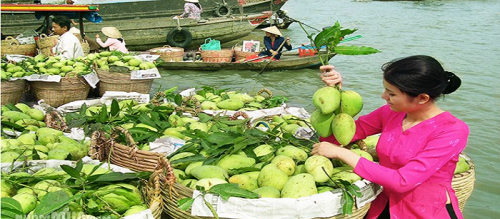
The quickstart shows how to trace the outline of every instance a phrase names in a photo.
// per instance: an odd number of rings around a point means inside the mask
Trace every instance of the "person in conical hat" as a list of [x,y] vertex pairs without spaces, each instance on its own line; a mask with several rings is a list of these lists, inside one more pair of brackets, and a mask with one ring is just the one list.
[[285,47],[287,50],[291,50],[292,48],[289,37],[284,38],[279,30],[276,26],[271,26],[266,28],[262,29],[266,34],[263,41],[265,46],[265,50],[259,53],[259,56],[272,57],[277,60],[279,60],[281,56],[281,52]]
[[104,48],[110,47],[109,48],[109,50],[112,51],[116,50],[124,53],[128,53],[128,48],[127,50],[126,45],[122,35],[119,30],[115,27],[104,27],[101,29],[102,33],[108,37],[105,43],[100,38],[99,34],[96,34],[96,40],[99,45]]
[[203,9],[200,3],[199,4],[199,0],[185,0],[184,11],[184,13],[179,16],[175,16],[174,19],[183,18],[189,18],[197,20],[197,21],[201,19],[201,14],[203,11]]

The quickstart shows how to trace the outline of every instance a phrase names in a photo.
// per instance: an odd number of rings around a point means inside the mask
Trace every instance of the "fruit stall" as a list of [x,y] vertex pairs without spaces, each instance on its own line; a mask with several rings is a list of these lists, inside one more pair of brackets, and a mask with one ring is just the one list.
[[[207,86],[182,90],[175,86],[150,96],[151,82],[160,76],[156,66],[159,55],[142,54],[125,54],[114,51],[88,54],[84,57],[71,60],[40,54],[33,57],[8,56],[2,61],[1,152],[2,174],[2,218],[15,218],[19,216],[56,216],[64,215],[68,218],[208,218],[258,218],[277,219],[310,218],[363,218],[370,207],[370,203],[383,191],[382,187],[369,181],[354,173],[353,168],[339,160],[311,154],[312,147],[323,137],[334,136],[342,146],[371,161],[378,162],[376,150],[379,136],[373,135],[361,140],[353,141],[356,125],[354,121],[363,107],[363,98],[356,91],[334,87],[322,87],[310,96],[316,109],[312,112],[290,105],[286,96],[275,96],[273,91],[265,88],[255,91],[238,91]],[[452,181],[462,210],[474,187],[475,169],[473,162],[466,155],[461,155]],[[27,104],[18,100],[27,92],[32,92],[38,102]],[[98,98],[86,99],[90,89],[99,89]],[[16,91],[3,88],[23,81]],[[26,91],[26,84],[30,86],[31,91]]]
[[[362,106],[362,99],[356,92],[334,88],[321,89],[312,96],[317,110],[311,114],[304,109],[287,105],[287,97],[273,95],[271,90],[265,89],[252,93],[246,93],[209,87],[179,91],[173,87],[155,94],[151,99],[115,97],[73,102],[68,105],[55,108],[42,103],[31,106],[21,103],[2,105],[2,215],[42,215],[69,214],[116,218],[160,218],[162,214],[177,218],[363,218],[373,200],[383,188],[363,179],[343,162],[316,155],[310,156],[311,147],[321,136],[334,135],[353,151],[370,160],[378,161],[375,150],[379,136],[371,136],[364,140],[350,143],[352,130],[329,125],[335,120],[337,124],[349,125]],[[468,157],[461,156],[453,182],[462,208],[471,192],[474,182],[474,165]],[[340,99],[339,106],[326,108],[318,103],[317,98]],[[338,107],[343,112],[334,115]]]

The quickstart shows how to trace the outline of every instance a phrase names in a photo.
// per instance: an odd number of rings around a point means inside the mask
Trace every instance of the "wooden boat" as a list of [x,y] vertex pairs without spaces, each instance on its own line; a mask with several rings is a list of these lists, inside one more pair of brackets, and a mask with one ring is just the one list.
[[[174,70],[192,70],[205,71],[228,70],[262,70],[267,64],[266,70],[288,70],[308,68],[315,68],[321,65],[319,58],[317,54],[313,56],[307,56],[299,57],[298,53],[283,53],[279,61],[273,61],[269,64],[267,61],[257,62],[242,62],[220,63],[198,62],[189,61],[181,62],[165,62],[161,63],[158,67],[163,69]],[[332,58],[334,56],[330,56],[328,60]]]
[[[99,24],[85,22],[85,32],[90,38],[94,38],[95,34],[100,33],[100,29],[105,26],[115,26],[121,31],[130,50],[145,50],[167,44],[167,36],[170,31],[178,26],[177,21],[171,17],[182,14],[184,7],[185,0],[78,0],[79,4],[98,4],[103,22]],[[183,48],[197,47],[202,40],[209,37],[224,41],[234,40],[250,33],[254,25],[258,25],[283,6],[287,0],[199,0],[204,10],[202,17],[205,23],[199,23],[185,19],[180,19],[180,27],[190,31],[194,40]],[[38,29],[44,20],[36,20],[33,12],[24,12],[2,11],[1,18],[2,34],[9,36],[15,36],[23,32]],[[11,4],[16,3],[31,4],[34,0],[2,0],[2,4]],[[248,25],[250,20],[252,25]]]

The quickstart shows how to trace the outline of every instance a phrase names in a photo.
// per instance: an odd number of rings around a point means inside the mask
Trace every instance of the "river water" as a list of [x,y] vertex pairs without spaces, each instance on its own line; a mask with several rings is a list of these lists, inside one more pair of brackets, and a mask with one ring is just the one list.
[[[367,113],[386,103],[379,97],[383,89],[380,65],[395,58],[419,54],[431,55],[441,61],[446,70],[456,73],[462,80],[462,87],[454,93],[439,101],[439,105],[467,123],[471,131],[469,142],[465,152],[472,160],[476,167],[476,177],[475,188],[465,207],[464,214],[465,218],[500,218],[500,137],[500,0],[451,0],[399,1],[305,0],[290,0],[284,7],[288,12],[289,16],[319,29],[334,24],[337,20],[345,28],[357,28],[362,38],[345,44],[372,46],[383,52],[367,56],[337,56],[329,61],[344,75],[344,88],[357,91],[364,97],[365,106],[361,114]],[[264,72],[260,77],[256,71],[222,71],[208,72],[186,71],[162,71],[162,79],[156,80],[152,90],[164,90],[176,85],[181,89],[206,85],[254,93],[262,88],[270,88],[274,94],[289,97],[289,104],[305,108],[310,112],[314,109],[311,98],[314,91],[323,86],[317,69],[305,69],[301,70]],[[287,30],[282,30],[283,34],[291,37],[294,45],[308,42],[307,37],[296,22]],[[263,31],[256,30],[249,38],[260,40],[263,36]]]

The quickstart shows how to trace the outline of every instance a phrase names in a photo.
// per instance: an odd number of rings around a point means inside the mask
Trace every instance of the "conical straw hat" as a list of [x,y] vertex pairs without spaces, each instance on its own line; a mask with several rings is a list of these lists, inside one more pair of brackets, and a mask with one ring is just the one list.
[[281,32],[279,30],[276,26],[271,26],[269,27],[261,29],[266,32],[267,32],[280,36],[282,36]]
[[101,30],[104,34],[105,35],[112,38],[122,38],[122,35],[119,30],[115,27],[103,27]]

